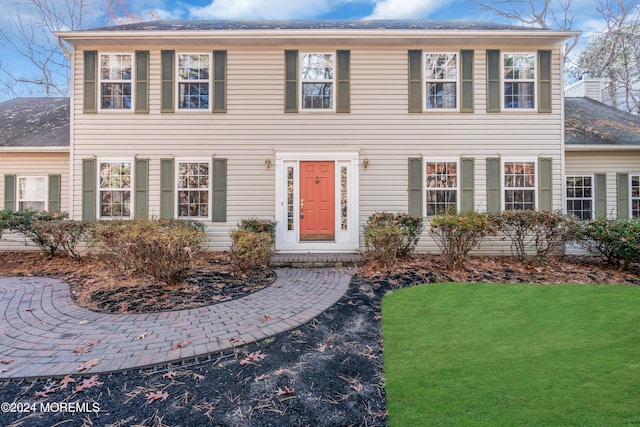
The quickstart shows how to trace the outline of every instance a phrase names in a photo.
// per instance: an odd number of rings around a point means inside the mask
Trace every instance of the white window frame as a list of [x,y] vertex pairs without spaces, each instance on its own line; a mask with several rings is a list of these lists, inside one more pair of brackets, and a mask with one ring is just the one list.
[[[442,52],[431,51],[427,52],[424,52],[422,60],[423,74],[422,90],[424,103],[424,112],[437,112],[441,111],[444,112],[459,111],[460,99],[460,57],[459,52]],[[455,108],[440,108],[436,107],[430,108],[428,106],[428,95],[426,87],[428,83],[455,83]],[[456,75],[454,79],[431,79],[427,78],[427,72],[426,67],[427,61],[427,57],[434,55],[455,55],[455,73]]]
[[[299,91],[300,111],[307,112],[336,112],[337,78],[337,57],[336,52],[301,52],[299,60]],[[333,79],[308,80],[304,80],[302,72],[303,63],[305,55],[331,55],[333,62]],[[332,90],[331,91],[331,98],[332,104],[331,108],[305,108],[304,103],[304,98],[303,87],[305,83],[315,83],[322,84],[331,83]]]
[[[506,190],[531,190],[534,194],[534,210],[538,210],[539,196],[538,198],[539,180],[538,159],[533,157],[508,157],[501,159],[501,170],[500,174],[501,178],[501,191],[502,205],[501,207],[503,211],[507,211],[506,206],[507,201],[506,198]],[[507,187],[505,183],[505,163],[533,163],[534,171],[534,187]]]
[[[565,200],[567,208],[567,213],[571,213],[568,207],[570,200],[589,200],[591,203],[591,212],[590,219],[593,219],[595,216],[595,175],[581,175],[567,175],[565,178]],[[567,193],[569,189],[568,180],[571,179],[575,179],[577,178],[590,178],[591,182],[591,197],[569,197]]]
[[630,173],[629,176],[629,218],[640,218],[640,213],[638,216],[634,216],[633,207],[633,201],[638,201],[639,206],[640,204],[640,194],[639,197],[634,197],[633,194],[633,187],[632,189],[633,178],[638,178],[640,185],[640,173]]
[[18,175],[16,185],[16,193],[17,211],[22,211],[27,210],[21,208],[20,204],[23,202],[40,202],[40,200],[25,200],[20,197],[20,179],[44,179],[45,192],[44,193],[44,204],[43,211],[48,211],[49,187],[49,183],[48,176],[44,175]]
[[[97,192],[97,219],[110,220],[132,219],[133,217],[134,200],[135,194],[134,188],[135,184],[135,160],[132,158],[99,158],[97,161],[97,172],[96,170],[97,178],[96,183],[97,189],[96,194]],[[118,191],[121,189],[115,188],[101,188],[101,182],[100,177],[101,165],[109,163],[130,163],[130,182],[128,190],[130,192],[129,203],[129,217],[121,216],[102,216],[102,210],[101,197],[102,191]],[[122,188],[122,192],[126,192],[126,190]]]
[[[424,204],[423,208],[426,216],[430,217],[434,215],[428,215],[428,199],[427,192],[431,190],[447,190],[451,191],[455,190],[456,198],[456,213],[460,211],[461,196],[460,187],[460,159],[451,157],[431,157],[427,158],[423,158],[423,170],[422,177],[424,185]],[[428,163],[456,163],[456,187],[428,187]],[[437,212],[435,215],[439,215]]]
[[[175,89],[175,101],[176,99],[175,111],[184,112],[212,112],[213,96],[213,83],[212,85],[213,77],[213,56],[212,52],[176,52],[175,69],[175,74],[176,78]],[[208,104],[207,108],[185,108],[180,106],[180,85],[186,83],[195,83],[200,84],[205,82],[208,84]],[[180,57],[186,55],[206,55],[208,58],[208,74],[209,78],[205,80],[197,79],[198,80],[184,79],[180,78]]]
[[[503,52],[501,55],[501,76],[502,80],[501,101],[501,106],[503,111],[524,111],[526,112],[537,111],[538,89],[538,60],[536,52]],[[505,76],[505,58],[511,55],[532,55],[534,60],[533,77],[532,79],[507,79]],[[533,83],[533,98],[531,107],[506,107],[505,102],[506,92],[505,87],[507,83]]]
[[[211,158],[175,158],[175,165],[174,187],[175,194],[174,207],[174,217],[178,219],[182,219],[206,221],[211,221],[212,217],[213,177],[213,162]],[[188,191],[188,188],[184,189],[179,187],[180,171],[180,164],[185,163],[206,163],[208,166],[208,187],[206,191],[208,195],[208,206],[207,210],[208,214],[206,217],[202,216],[179,216],[179,191]],[[197,191],[203,192],[206,190],[198,190]]]
[[[131,52],[99,52],[98,57],[98,110],[106,112],[124,112],[133,111],[135,103],[135,54]],[[129,80],[121,79],[103,79],[102,74],[102,60],[103,56],[112,56],[115,55],[129,55],[131,58],[131,77]],[[104,108],[102,103],[103,97],[103,89],[102,85],[106,83],[125,84],[129,84],[131,88],[131,100],[129,108]]]

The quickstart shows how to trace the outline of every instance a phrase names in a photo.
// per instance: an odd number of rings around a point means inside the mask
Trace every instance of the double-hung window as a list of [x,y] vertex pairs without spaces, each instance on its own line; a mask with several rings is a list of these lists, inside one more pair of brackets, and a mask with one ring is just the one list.
[[210,110],[210,104],[211,82],[210,76],[211,64],[211,54],[205,53],[179,53],[177,56],[177,90],[178,110]]
[[131,218],[132,206],[132,161],[104,161],[99,161],[98,168],[98,186],[99,192],[98,196],[99,212],[100,219],[127,219]]
[[631,218],[640,218],[640,175],[632,175],[630,185],[631,195]]
[[532,53],[503,53],[503,78],[504,88],[503,101],[504,109],[534,109],[536,105],[535,100],[536,76],[536,54]]
[[99,74],[100,84],[100,110],[132,110],[133,87],[132,83],[133,75],[133,55],[129,53],[122,54],[114,53],[105,53],[100,55],[100,70]]
[[458,108],[458,55],[455,53],[425,53],[425,88],[426,98],[425,109],[430,110],[435,109],[450,110],[454,110]]
[[176,161],[177,189],[176,193],[177,199],[176,207],[177,211],[176,217],[186,219],[210,219],[210,211],[209,211],[211,191],[211,160],[180,161]]
[[582,220],[589,220],[593,218],[594,197],[593,176],[567,176],[566,181],[566,194],[567,212],[574,215]]
[[301,86],[301,100],[302,110],[324,110],[331,111],[335,110],[334,102],[335,84],[335,54],[331,53],[303,53],[300,60]]
[[47,177],[41,176],[18,176],[18,210],[21,211],[28,210],[43,211],[47,210]]
[[504,200],[504,210],[536,210],[536,205],[537,181],[536,176],[536,161],[503,161],[503,178]]
[[457,160],[451,160],[445,159],[441,160],[429,159],[425,163],[426,171],[425,175],[426,179],[425,185],[426,191],[426,215],[429,216],[447,214],[455,214],[459,207],[458,202],[459,176],[458,178],[459,165]]

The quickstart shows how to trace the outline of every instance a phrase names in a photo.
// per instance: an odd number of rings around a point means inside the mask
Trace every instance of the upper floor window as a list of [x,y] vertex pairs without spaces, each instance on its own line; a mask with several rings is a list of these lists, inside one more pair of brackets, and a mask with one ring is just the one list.
[[18,210],[22,211],[27,210],[43,211],[47,209],[47,178],[39,176],[20,176],[18,179]]
[[631,218],[640,218],[640,175],[631,175]]
[[567,176],[566,180],[567,212],[574,215],[582,220],[590,220],[593,216],[593,209],[594,203],[593,198],[594,194],[593,187],[593,178],[590,176]]
[[99,191],[98,198],[100,219],[127,219],[131,218],[132,204],[132,161],[100,161],[98,168]]
[[458,209],[458,164],[457,160],[447,160],[435,161],[427,160],[426,165],[426,215],[429,216],[457,213]]
[[425,86],[426,100],[425,109],[448,109],[452,110],[458,108],[458,55],[455,53],[425,53]]
[[503,161],[504,210],[536,210],[536,193],[537,189],[536,180],[536,161]]
[[177,217],[184,219],[209,219],[211,168],[211,162],[207,160],[205,161],[177,161],[177,192]]
[[210,110],[210,92],[211,82],[210,78],[211,58],[211,54],[179,53],[177,63],[178,69],[177,73],[178,107],[179,110]]
[[124,54],[108,53],[106,54],[100,54],[100,70],[99,74],[100,82],[100,108],[103,110],[132,110],[132,102],[133,54]]
[[331,53],[303,53],[301,56],[300,68],[301,76],[301,104],[303,110],[334,110],[335,64],[335,54]]
[[532,53],[505,53],[503,56],[503,71],[504,93],[503,100],[505,109],[534,109],[536,105],[535,103],[536,71],[536,54]]

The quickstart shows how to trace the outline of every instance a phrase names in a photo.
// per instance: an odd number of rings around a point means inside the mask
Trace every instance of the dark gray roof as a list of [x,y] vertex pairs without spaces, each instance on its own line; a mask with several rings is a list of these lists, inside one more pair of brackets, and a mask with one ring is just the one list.
[[586,97],[566,97],[565,102],[565,144],[570,145],[605,145],[620,146],[625,145],[640,146],[640,117],[623,111]]
[[306,29],[323,30],[333,30],[337,29],[352,30],[533,30],[538,28],[525,27],[519,26],[476,21],[459,20],[443,21],[409,20],[157,20],[159,21],[143,22],[90,29],[86,31],[188,31],[221,30],[302,30]]
[[33,147],[44,146],[48,147],[59,146],[69,146],[70,140],[70,119],[69,98],[38,98],[22,97],[0,103],[0,147]]

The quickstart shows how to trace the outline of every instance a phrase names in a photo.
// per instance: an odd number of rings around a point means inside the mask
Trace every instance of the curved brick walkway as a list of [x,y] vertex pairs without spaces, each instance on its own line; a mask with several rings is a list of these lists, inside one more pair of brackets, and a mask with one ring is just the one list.
[[[341,298],[347,290],[352,274],[348,269],[276,269],[277,279],[272,286],[243,298],[200,308],[168,312],[145,314],[107,314],[93,312],[77,306],[70,298],[68,284],[55,279],[31,277],[0,278],[0,379],[45,378],[83,373],[104,373],[178,362],[184,359],[193,359],[259,340],[300,326],[325,311]],[[101,363],[80,373],[76,368],[92,359],[99,359]],[[80,347],[91,351],[79,354],[73,350]]]

